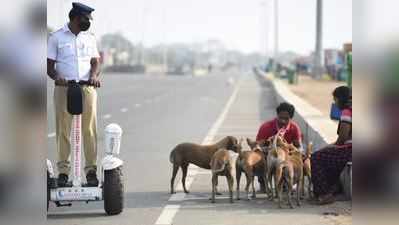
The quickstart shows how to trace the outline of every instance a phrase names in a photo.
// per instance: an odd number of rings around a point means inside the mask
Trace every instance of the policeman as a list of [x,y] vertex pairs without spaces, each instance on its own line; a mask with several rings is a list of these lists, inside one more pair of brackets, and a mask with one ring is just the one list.
[[56,126],[56,140],[58,155],[58,160],[57,165],[59,173],[58,180],[58,186],[65,187],[68,183],[68,177],[70,170],[70,162],[69,158],[71,151],[70,135],[72,119],[66,108],[67,90],[66,84],[71,81],[77,81],[81,84],[83,96],[82,129],[84,151],[85,157],[85,171],[88,186],[98,186],[97,171],[97,95],[96,88],[100,87],[99,75],[100,69],[100,65],[99,60],[100,56],[96,44],[96,40],[94,35],[88,31],[90,27],[92,18],[91,14],[94,9],[81,3],[72,3],[72,8],[69,13],[69,22],[60,29],[51,34],[48,40],[47,63],[47,73],[49,77],[55,81],[54,95],[54,99]]

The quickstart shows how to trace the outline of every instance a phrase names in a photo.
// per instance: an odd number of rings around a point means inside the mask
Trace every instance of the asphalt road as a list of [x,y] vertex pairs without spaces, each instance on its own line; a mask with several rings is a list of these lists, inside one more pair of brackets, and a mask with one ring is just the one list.
[[[235,85],[228,85],[227,80],[231,77],[238,81],[239,75],[234,73],[225,74],[216,73],[211,75],[199,77],[183,76],[158,76],[115,74],[105,74],[102,78],[102,86],[98,91],[99,96],[98,107],[99,159],[103,156],[103,130],[107,124],[115,122],[119,124],[123,129],[121,156],[125,163],[124,168],[126,199],[124,212],[120,215],[109,217],[104,214],[102,202],[90,203],[77,203],[69,208],[57,208],[53,205],[50,205],[47,224],[97,224],[116,224],[153,225],[160,215],[170,196],[169,191],[169,182],[171,171],[171,165],[169,161],[169,153],[176,144],[187,141],[196,142],[201,142],[219,115],[233,91]],[[53,85],[49,80],[48,87],[48,141],[49,157],[54,163],[56,154],[54,133],[55,129],[52,95]]]
[[[99,159],[103,154],[103,129],[108,123],[115,122],[121,125],[124,131],[122,140],[121,157],[125,162],[124,173],[126,191],[124,212],[116,216],[105,216],[102,202],[90,203],[77,203],[69,208],[57,208],[52,204],[49,209],[47,224],[78,225],[94,224],[99,225],[260,225],[286,225],[351,224],[350,202],[337,202],[332,205],[318,206],[302,201],[302,206],[294,209],[279,209],[276,202],[268,201],[264,194],[258,194],[256,199],[235,201],[234,205],[228,202],[226,180],[220,176],[218,188],[224,194],[217,197],[216,203],[212,204],[209,200],[211,189],[210,181],[211,177],[210,171],[190,166],[188,171],[187,184],[190,194],[183,194],[180,179],[181,170],[175,182],[177,194],[169,195],[169,181],[171,173],[171,165],[169,161],[169,154],[172,148],[179,143],[189,141],[198,143],[218,140],[227,135],[253,138],[262,122],[274,118],[277,103],[270,83],[262,79],[256,80],[252,74],[222,73],[199,77],[127,75],[108,74],[103,76],[103,87],[98,90],[99,96],[98,116],[99,126]],[[52,110],[52,83],[48,84],[48,106],[49,158],[55,160],[54,117]],[[244,189],[245,179],[241,178],[241,198],[245,196]],[[325,216],[326,213],[335,213],[340,216]],[[236,81],[233,85],[228,84],[231,77]],[[244,148],[248,149],[245,143]]]

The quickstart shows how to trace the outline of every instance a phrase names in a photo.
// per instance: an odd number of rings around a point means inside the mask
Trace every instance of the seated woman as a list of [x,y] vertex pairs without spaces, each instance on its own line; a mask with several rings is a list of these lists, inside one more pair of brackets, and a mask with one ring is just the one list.
[[334,100],[337,105],[342,111],[337,133],[338,133],[338,139],[334,144],[329,145],[311,155],[311,160],[313,191],[316,203],[319,204],[329,204],[335,202],[334,195],[339,189],[339,179],[340,175],[348,161],[352,161],[352,110],[351,89],[345,86],[340,86],[335,89],[333,93]]

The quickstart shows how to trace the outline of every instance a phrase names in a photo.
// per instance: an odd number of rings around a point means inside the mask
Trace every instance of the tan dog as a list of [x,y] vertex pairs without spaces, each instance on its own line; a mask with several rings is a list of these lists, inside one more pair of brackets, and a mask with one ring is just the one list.
[[[276,165],[276,181],[278,196],[279,208],[282,208],[282,194],[284,182],[287,186],[288,190],[287,195],[290,208],[294,208],[291,199],[291,194],[293,190],[294,185],[296,184],[298,188],[303,187],[303,164],[302,155],[300,151],[292,151],[286,158],[286,160]],[[297,205],[300,206],[300,192],[298,189],[296,193],[297,194],[296,199]]]
[[215,195],[217,191],[216,189],[218,181],[218,176],[226,176],[227,181],[229,190],[230,202],[233,203],[233,190],[234,180],[233,176],[237,157],[231,156],[229,150],[222,148],[217,151],[213,156],[211,160],[210,165],[212,172],[212,194],[211,199],[212,203],[215,203]]
[[178,145],[171,151],[170,156],[170,161],[173,165],[173,170],[170,185],[171,190],[171,194],[175,194],[174,187],[174,181],[179,168],[180,166],[183,173],[182,177],[182,181],[183,187],[185,193],[190,193],[186,188],[185,182],[187,174],[187,170],[190,163],[191,163],[205,169],[211,169],[210,164],[211,159],[214,153],[220,149],[223,148],[234,151],[236,152],[238,147],[238,141],[235,137],[227,136],[218,142],[212,145],[200,145],[192,143],[183,143]]
[[[314,145],[310,142],[307,147],[304,156],[302,153],[303,169],[303,178],[302,183],[301,190],[298,189],[298,191],[301,191],[301,195],[304,196],[305,196],[305,190],[304,186],[305,182],[305,177],[307,177],[308,181],[308,196],[311,197],[311,162],[310,160],[312,152],[313,146]],[[300,152],[294,145],[291,144],[287,145],[287,146],[289,150],[289,155],[296,154]]]
[[[236,176],[237,186],[236,191],[237,197],[236,195],[237,200],[240,200],[240,185],[241,173],[244,172],[246,176],[246,180],[247,180],[245,189],[246,193],[246,199],[249,200],[249,188],[252,184],[252,198],[256,198],[256,193],[254,185],[254,177],[259,176],[263,177],[266,182],[266,161],[265,152],[261,149],[261,144],[265,144],[262,142],[256,142],[251,140],[247,137],[247,143],[251,149],[251,151],[241,151],[241,148],[238,152],[240,156],[236,162]],[[267,190],[267,184],[265,186],[266,190]]]
[[[268,195],[270,200],[274,200],[273,183],[277,186],[279,180],[280,181],[282,174],[282,168],[283,170],[282,164],[286,161],[289,154],[289,150],[288,145],[282,137],[278,134],[269,139],[272,143],[269,151],[268,151],[266,163],[267,167],[266,174],[267,172],[266,186],[270,185],[269,191]],[[278,196],[277,188],[275,188],[276,192],[275,195]]]

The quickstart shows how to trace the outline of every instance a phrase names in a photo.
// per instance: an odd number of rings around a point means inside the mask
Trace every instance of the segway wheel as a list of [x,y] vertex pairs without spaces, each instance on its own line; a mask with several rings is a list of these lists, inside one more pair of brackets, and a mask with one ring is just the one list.
[[115,215],[119,214],[123,211],[124,201],[124,188],[122,171],[122,167],[120,167],[110,170],[105,170],[104,173],[103,195],[104,199],[104,206],[105,212],[109,215]]

